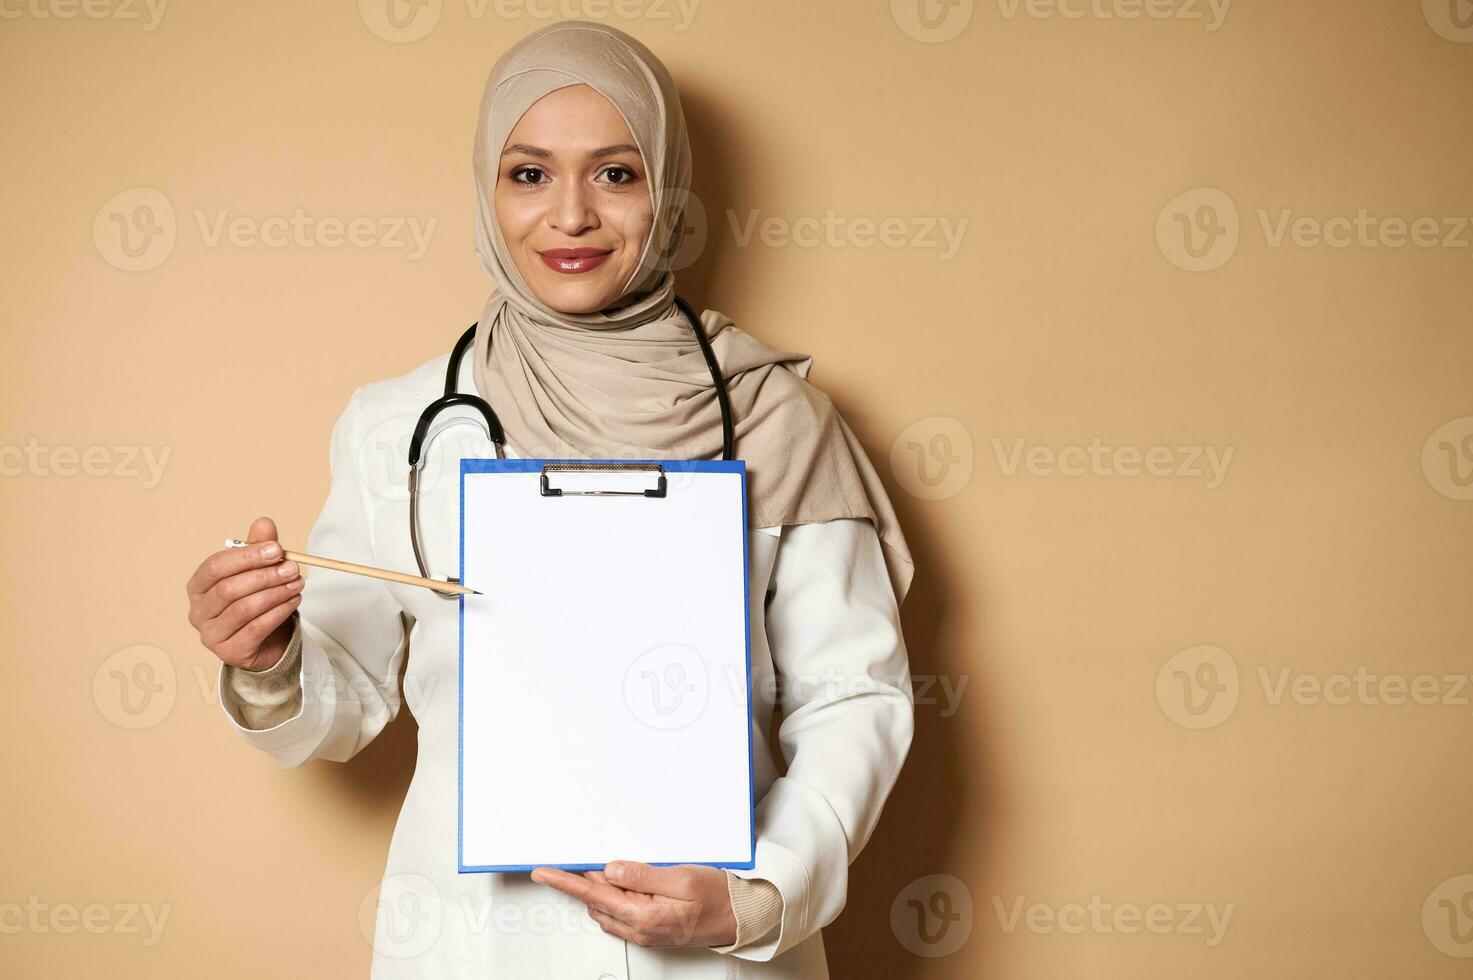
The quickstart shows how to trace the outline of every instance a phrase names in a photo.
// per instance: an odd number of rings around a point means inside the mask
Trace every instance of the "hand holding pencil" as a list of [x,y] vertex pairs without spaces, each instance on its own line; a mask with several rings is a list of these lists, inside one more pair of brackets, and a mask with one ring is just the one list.
[[289,618],[299,605],[304,585],[299,566],[304,564],[401,583],[429,588],[446,594],[479,595],[477,591],[452,583],[282,549],[277,537],[275,523],[264,516],[253,523],[247,540],[227,539],[225,548],[210,555],[196,570],[185,587],[190,601],[190,621],[200,633],[201,642],[223,661],[246,670],[265,670],[277,663],[287,648],[294,625]]
[[304,583],[297,562],[283,559],[284,551],[277,540],[276,525],[264,516],[253,523],[248,536],[249,548],[227,548],[213,553],[200,564],[185,585],[189,601],[189,620],[199,633],[201,642],[225,663],[250,671],[265,670],[279,662],[289,643],[295,624],[289,619],[300,603]]

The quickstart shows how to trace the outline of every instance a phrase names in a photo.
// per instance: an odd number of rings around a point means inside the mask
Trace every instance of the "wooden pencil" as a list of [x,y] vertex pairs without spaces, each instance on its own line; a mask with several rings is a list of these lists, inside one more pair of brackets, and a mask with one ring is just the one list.
[[[301,564],[361,575],[387,581],[428,588],[442,593],[454,595],[482,595],[479,591],[457,584],[329,558],[284,550],[284,558]],[[237,548],[248,547],[253,543],[231,538],[226,540],[226,547]]]

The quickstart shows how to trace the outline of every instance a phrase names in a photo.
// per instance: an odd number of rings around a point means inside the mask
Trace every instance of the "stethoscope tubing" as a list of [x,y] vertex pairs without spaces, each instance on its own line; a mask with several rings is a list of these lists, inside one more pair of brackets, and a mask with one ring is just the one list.
[[[418,420],[411,438],[408,454],[408,485],[411,546],[421,577],[431,578],[423,557],[419,528],[418,487],[427,435],[436,417],[447,408],[465,406],[475,409],[485,421],[488,438],[494,444],[497,458],[504,458],[504,430],[498,417],[488,402],[477,394],[458,393],[457,388],[463,357],[474,341],[479,323],[472,324],[456,342],[447,365],[444,394],[425,407]],[[697,313],[683,298],[677,295],[675,301],[690,323],[712,377],[721,412],[723,436],[722,460],[734,460],[734,420],[728,391],[717,357]],[[434,593],[444,598],[457,598],[452,595]]]

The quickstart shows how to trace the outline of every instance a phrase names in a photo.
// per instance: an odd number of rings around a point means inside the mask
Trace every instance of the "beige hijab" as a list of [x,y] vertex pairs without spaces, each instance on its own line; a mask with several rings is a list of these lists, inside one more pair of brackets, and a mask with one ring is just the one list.
[[[670,266],[684,226],[684,199],[691,185],[691,155],[679,95],[664,65],[640,41],[607,25],[572,20],[535,30],[507,51],[494,65],[483,95],[473,157],[478,197],[477,254],[496,287],[481,316],[472,354],[475,386],[497,413],[513,446],[526,457],[720,459],[722,432],[719,404],[707,364],[689,324],[674,302],[675,282]],[[584,83],[608,98],[627,122],[646,166],[655,221],[639,262],[617,301],[602,312],[565,314],[544,304],[529,289],[505,246],[492,201],[502,147],[525,111],[550,91]],[[913,574],[913,561],[880,478],[850,428],[823,393],[807,381],[812,356],[777,350],[743,331],[718,311],[706,310],[701,319],[727,382],[735,423],[735,457],[746,461],[750,527],[792,525],[848,517],[866,517],[877,527],[895,595],[903,602]]]

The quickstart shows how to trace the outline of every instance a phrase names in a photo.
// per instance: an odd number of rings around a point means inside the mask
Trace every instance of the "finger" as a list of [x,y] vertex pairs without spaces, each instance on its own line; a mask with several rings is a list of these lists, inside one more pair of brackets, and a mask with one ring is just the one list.
[[609,883],[618,887],[648,894],[682,898],[694,897],[695,890],[690,866],[659,867],[632,861],[615,861],[607,864],[604,870]]
[[[230,607],[242,600],[266,590],[293,583],[300,589],[302,581],[299,566],[293,561],[280,561],[278,563],[244,571],[219,580],[209,591],[195,600],[192,610],[200,620],[212,620],[225,614]],[[242,620],[232,625],[238,627]]]
[[213,648],[222,659],[230,663],[240,662],[259,649],[264,640],[294,612],[301,602],[300,593],[261,614],[221,644]]
[[639,922],[638,906],[621,890],[608,884],[592,881],[579,875],[569,873],[560,869],[538,868],[531,873],[532,880],[550,886],[592,907],[596,907],[630,922]]
[[200,629],[201,640],[208,645],[222,643],[229,640],[240,630],[269,610],[300,594],[305,580],[299,574],[290,581],[250,593],[234,601]]
[[590,918],[598,924],[604,932],[637,945],[648,945],[652,937],[648,936],[626,922],[599,909],[589,907],[587,911]]
[[187,590],[191,596],[204,595],[217,585],[220,580],[242,572],[280,562],[283,553],[279,544],[274,540],[244,548],[227,548],[213,553],[202,562],[191,577],[187,585]]

